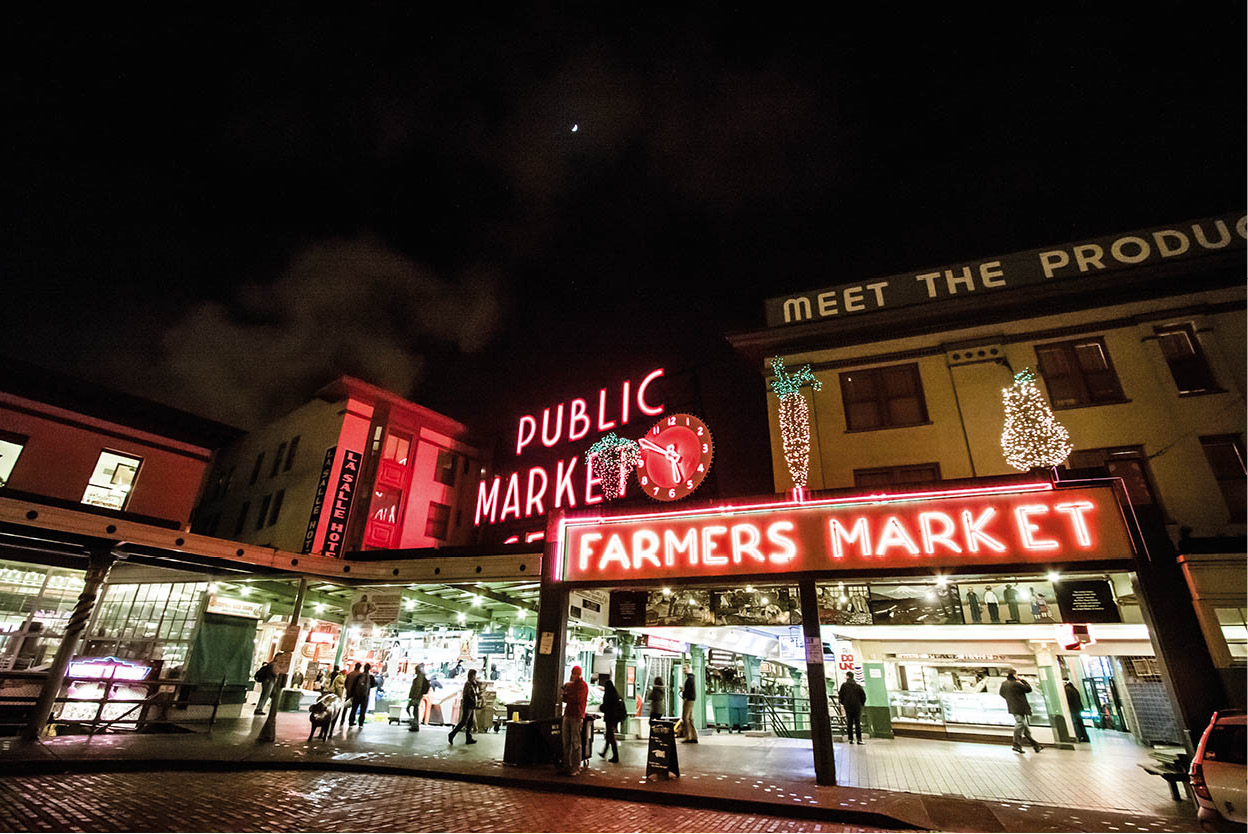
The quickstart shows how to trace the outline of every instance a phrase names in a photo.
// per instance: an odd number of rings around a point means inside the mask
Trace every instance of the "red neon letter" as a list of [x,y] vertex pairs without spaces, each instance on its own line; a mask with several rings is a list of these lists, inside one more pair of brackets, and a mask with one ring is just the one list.
[[630,382],[625,380],[622,387],[621,406],[621,413],[620,426],[626,425],[629,421],[630,405]]
[[587,571],[589,559],[593,556],[592,547],[593,543],[603,538],[601,533],[587,532],[581,535],[579,550],[579,570],[583,574]]
[[655,568],[662,567],[657,555],[660,544],[659,536],[650,529],[642,529],[635,532],[632,537],[633,559],[634,568],[640,570],[642,561],[650,562]]
[[602,572],[608,563],[614,561],[618,561],[627,572],[631,567],[626,548],[618,534],[612,534],[608,541],[598,565],[598,571]]
[[688,564],[695,567],[698,563],[697,533],[695,529],[689,529],[683,537],[678,538],[671,529],[664,531],[664,547],[665,555],[664,562],[667,567],[674,566],[676,553],[688,553]]
[[1085,548],[1093,546],[1088,526],[1084,517],[1084,513],[1094,510],[1094,505],[1090,502],[1082,501],[1056,505],[1055,510],[1070,515],[1070,520],[1073,527],[1078,544]]
[[912,555],[918,555],[920,550],[902,524],[896,516],[890,516],[885,523],[884,530],[877,543],[874,555],[883,556],[889,548],[899,546],[903,547]]
[[747,555],[759,562],[766,562],[765,557],[758,548],[761,536],[759,531],[753,524],[744,523],[734,525],[731,529],[732,553],[733,564],[741,564],[743,554]]
[[479,482],[474,526],[480,526],[483,513],[488,513],[488,519],[490,523],[494,523],[498,507],[498,496],[500,480],[500,476],[495,476],[488,494],[486,490],[484,481]]
[[598,431],[602,432],[614,427],[617,424],[613,421],[606,421],[605,412],[606,395],[607,391],[604,387],[599,394],[598,425]]
[[1050,510],[1046,505],[1023,505],[1015,508],[1014,512],[1023,546],[1030,550],[1055,550],[1060,549],[1060,545],[1056,540],[1036,538],[1034,534],[1040,531],[1039,526],[1030,520],[1030,516],[1047,514]]
[[843,557],[842,540],[847,546],[857,541],[859,544],[861,556],[866,557],[871,554],[871,548],[867,521],[865,517],[859,517],[853,526],[852,530],[847,533],[839,519],[833,517],[830,521],[830,531],[833,557],[839,559]]
[[[575,441],[584,437],[590,430],[591,422],[587,415],[587,402],[583,399],[578,398],[571,401],[569,420],[569,440]],[[578,424],[582,426],[578,430]]]
[[593,476],[593,469],[592,462],[586,466],[586,478],[585,505],[590,505],[602,502],[603,499],[601,495],[595,495],[594,491],[594,487],[601,483],[601,480]]
[[[517,437],[516,454],[519,456],[522,452],[523,448],[531,442],[535,437],[537,425],[536,420],[532,415],[525,415],[520,418]],[[527,422],[528,428],[527,436],[525,429]]]
[[[525,516],[527,517],[534,514],[534,507],[536,507],[536,513],[541,515],[545,512],[543,500],[548,484],[548,476],[544,469],[538,465],[530,469],[528,475],[528,486],[526,500]],[[541,475],[541,489],[535,492],[534,487],[535,475]]]
[[557,408],[557,412],[556,425],[553,437],[548,437],[549,412],[549,408],[543,410],[542,431],[542,444],[547,447],[551,447],[555,445],[559,442],[562,432],[563,410],[563,405],[561,402]]
[[794,524],[790,521],[778,521],[769,526],[767,533],[767,537],[770,542],[780,548],[779,551],[769,553],[769,561],[776,564],[785,564],[794,559],[797,553],[796,544],[784,534],[793,532]]
[[727,565],[728,557],[724,555],[715,553],[716,543],[713,537],[724,534],[728,531],[728,527],[717,525],[711,525],[704,528],[701,533],[702,555],[703,565]]
[[987,507],[978,517],[973,520],[971,510],[963,510],[961,514],[964,534],[967,544],[967,549],[973,553],[978,553],[980,541],[990,549],[996,552],[1005,552],[1007,548],[1003,543],[984,532],[982,528],[997,514],[994,507]]
[[506,521],[509,512],[513,513],[516,519],[520,519],[520,503],[518,479],[518,471],[511,474],[507,484],[506,491],[500,516],[500,521]]
[[564,461],[560,460],[557,464],[555,500],[554,507],[560,509],[565,492],[567,497],[567,505],[570,509],[576,506],[576,501],[571,482],[572,473],[576,465],[578,458],[574,457],[568,460],[568,469],[564,471]]
[[648,387],[653,381],[664,374],[664,369],[660,368],[653,371],[647,376],[643,380],[638,387],[637,392],[637,404],[639,409],[642,413],[650,416],[654,416],[662,413],[665,406],[661,403],[657,406],[650,406],[646,401],[645,394]]
[[[952,518],[945,512],[922,512],[919,517],[921,537],[924,551],[929,554],[935,554],[934,545],[938,543],[944,545],[952,552],[961,553],[962,549],[952,538],[956,525]],[[941,532],[936,532],[932,529],[933,523],[939,521],[942,528]]]

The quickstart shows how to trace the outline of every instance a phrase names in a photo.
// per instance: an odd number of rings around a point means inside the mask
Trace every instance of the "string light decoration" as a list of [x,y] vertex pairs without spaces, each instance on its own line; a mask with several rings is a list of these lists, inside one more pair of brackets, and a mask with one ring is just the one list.
[[1006,461],[1012,467],[1022,471],[1056,467],[1067,459],[1074,448],[1067,429],[1057,420],[1036,383],[1035,373],[1028,367],[1014,375],[1014,385],[1003,389],[1004,423],[1001,444]]
[[771,387],[779,399],[779,420],[786,463],[795,488],[804,489],[808,479],[810,448],[810,421],[809,408],[801,389],[807,385],[816,390],[821,390],[823,384],[815,377],[809,363],[792,373],[786,372],[783,359],[777,355],[771,362],[774,376]]
[[636,441],[619,437],[612,431],[601,438],[588,449],[585,456],[586,465],[591,467],[594,477],[600,481],[604,498],[611,500],[623,496],[629,475],[637,466],[640,456],[640,446]]

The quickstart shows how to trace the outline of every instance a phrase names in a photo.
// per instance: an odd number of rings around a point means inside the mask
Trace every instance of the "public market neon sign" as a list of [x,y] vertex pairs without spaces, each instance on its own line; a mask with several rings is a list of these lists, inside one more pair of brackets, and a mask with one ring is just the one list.
[[776,503],[655,514],[567,520],[560,524],[560,578],[569,581],[628,580],[882,568],[941,567],[1127,559],[1134,555],[1130,537],[1111,487],[1104,486],[1058,489],[1047,483],[860,496],[799,503]]
[[[537,465],[505,475],[496,475],[488,485],[484,480],[478,483],[474,526],[545,515],[548,510],[584,506],[590,506],[602,502],[604,497],[596,490],[601,481],[594,477],[590,467],[584,466],[579,452],[557,462],[553,475],[546,466]],[[598,390],[594,412],[587,399],[578,398],[543,409],[539,418],[536,412],[519,417],[515,438],[515,453],[520,458],[528,449],[535,451],[585,439],[594,428],[599,434],[627,425],[633,416],[653,417],[664,413],[665,404],[650,402],[650,386],[664,375],[664,368],[656,368],[639,380],[634,389],[632,380],[622,381],[618,399],[605,387]],[[576,473],[579,462],[583,472]]]

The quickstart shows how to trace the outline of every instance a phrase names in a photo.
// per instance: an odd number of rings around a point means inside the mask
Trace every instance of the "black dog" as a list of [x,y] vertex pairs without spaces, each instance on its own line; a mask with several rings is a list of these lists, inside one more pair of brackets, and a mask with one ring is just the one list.
[[310,742],[319,727],[320,730],[319,740],[327,740],[329,733],[335,724],[342,708],[342,701],[336,694],[326,693],[316,702],[309,707],[311,727],[308,738]]

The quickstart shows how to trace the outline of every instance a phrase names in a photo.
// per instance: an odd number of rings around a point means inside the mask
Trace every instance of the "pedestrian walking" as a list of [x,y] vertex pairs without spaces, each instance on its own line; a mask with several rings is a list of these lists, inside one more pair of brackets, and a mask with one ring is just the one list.
[[411,717],[409,731],[418,732],[421,722],[420,711],[421,701],[430,689],[430,683],[424,672],[424,663],[416,665],[416,673],[409,691],[407,711]]
[[570,679],[562,688],[563,712],[561,730],[564,756],[562,769],[559,771],[561,775],[574,776],[579,773],[583,757],[582,738],[588,695],[588,685],[582,678],[582,667],[577,665],[572,668]]
[[261,691],[253,715],[260,716],[265,714],[265,706],[268,701],[277,674],[274,668],[276,657],[261,666],[254,674],[254,680],[261,684]]
[[697,694],[695,679],[692,671],[688,671],[681,693],[682,701],[682,727],[683,743],[698,743],[698,738],[696,724],[694,719]]
[[995,624],[1000,622],[998,599],[990,586],[985,587],[984,601],[988,610],[990,621]]
[[1032,687],[1027,681],[1017,677],[1016,669],[1009,669],[1006,678],[999,690],[1000,696],[1006,700],[1007,707],[1015,722],[1012,748],[1015,752],[1024,753],[1021,745],[1024,740],[1031,744],[1035,752],[1040,752],[1042,747],[1031,735],[1029,727],[1031,711],[1026,695],[1032,691]]
[[648,699],[650,708],[650,718],[655,719],[662,718],[665,711],[666,699],[666,693],[664,684],[661,677],[656,677],[653,686],[648,695]]
[[838,692],[838,699],[843,708],[846,717],[847,737],[850,743],[864,744],[862,739],[861,714],[866,701],[866,694],[864,689],[856,680],[853,672],[847,672],[845,680]]
[[1077,741],[1086,743],[1091,742],[1082,718],[1083,703],[1080,693],[1068,677],[1064,682],[1064,691],[1068,706],[1071,713],[1073,728],[1075,732]]
[[605,674],[600,677],[604,691],[602,703],[602,711],[604,719],[604,749],[599,755],[605,759],[608,749],[612,751],[611,763],[619,763],[619,757],[616,733],[618,727],[626,715],[627,707],[609,677]]
[[480,703],[480,685],[477,679],[477,673],[475,669],[469,669],[462,693],[459,722],[450,732],[448,736],[448,743],[453,744],[455,735],[461,730],[465,732],[466,743],[471,745],[477,743],[472,734],[475,723],[475,712]]

